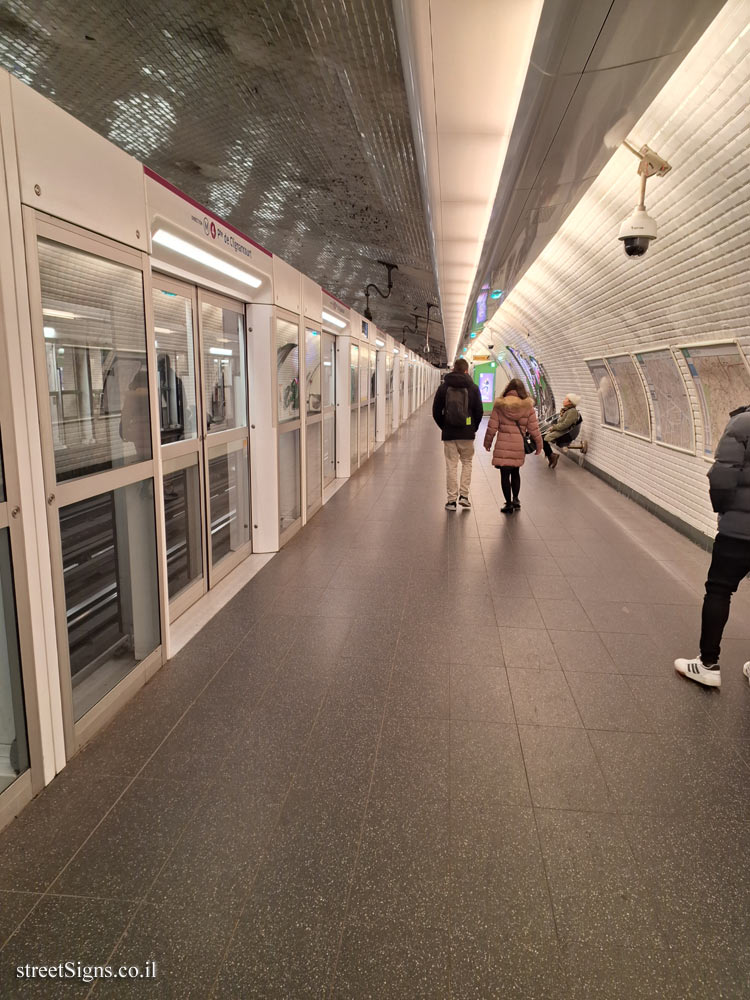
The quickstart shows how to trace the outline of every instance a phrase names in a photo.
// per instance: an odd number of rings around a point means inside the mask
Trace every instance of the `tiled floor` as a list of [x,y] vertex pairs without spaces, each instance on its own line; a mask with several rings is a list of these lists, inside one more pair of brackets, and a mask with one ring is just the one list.
[[[18,984],[13,971],[18,964],[75,961],[134,965],[156,960],[158,979],[99,983],[94,997],[296,998],[533,1000],[745,997],[750,991],[750,692],[739,667],[750,655],[750,593],[738,594],[725,644],[722,693],[705,691],[674,675],[672,658],[695,652],[706,554],[569,461],[553,472],[533,458],[523,471],[522,511],[508,519],[499,514],[499,478],[482,451],[475,466],[472,512],[445,513],[442,448],[426,407],[211,621],[0,838],[1,996],[62,996],[58,983]],[[66,983],[65,996],[87,996],[91,985]]]

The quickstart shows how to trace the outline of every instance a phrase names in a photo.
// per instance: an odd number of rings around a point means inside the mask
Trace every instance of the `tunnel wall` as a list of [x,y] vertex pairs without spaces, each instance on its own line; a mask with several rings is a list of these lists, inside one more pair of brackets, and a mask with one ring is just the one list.
[[[731,0],[629,135],[638,146],[646,143],[672,164],[671,173],[648,181],[646,205],[659,226],[659,236],[643,258],[627,258],[617,237],[619,225],[635,206],[638,194],[637,159],[621,146],[553,240],[520,281],[491,322],[497,340],[536,355],[546,368],[558,400],[570,391],[580,392],[591,465],[706,536],[715,533],[716,519],[709,505],[706,476],[711,460],[704,452],[704,423],[700,397],[681,352],[675,351],[690,401],[696,431],[693,455],[601,425],[599,398],[585,360],[687,345],[734,341],[750,359],[750,231],[747,205],[750,192],[750,9],[738,0]],[[652,429],[655,417],[653,401],[647,391]]]

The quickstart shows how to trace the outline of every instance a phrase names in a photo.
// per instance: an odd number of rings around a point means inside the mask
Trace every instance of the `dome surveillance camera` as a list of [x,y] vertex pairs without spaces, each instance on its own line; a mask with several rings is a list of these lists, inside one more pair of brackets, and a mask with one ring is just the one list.
[[621,225],[618,238],[623,242],[626,255],[630,257],[639,257],[645,254],[651,241],[657,239],[657,226],[655,220],[648,215],[644,208],[639,206],[634,211]]

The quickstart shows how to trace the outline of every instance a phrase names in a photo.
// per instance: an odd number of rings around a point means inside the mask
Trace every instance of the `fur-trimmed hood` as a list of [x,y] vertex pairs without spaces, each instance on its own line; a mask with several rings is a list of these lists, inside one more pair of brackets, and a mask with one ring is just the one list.
[[528,416],[534,409],[534,405],[532,400],[529,396],[524,399],[519,398],[515,393],[510,393],[506,396],[495,399],[494,407],[499,409],[508,417],[513,420]]

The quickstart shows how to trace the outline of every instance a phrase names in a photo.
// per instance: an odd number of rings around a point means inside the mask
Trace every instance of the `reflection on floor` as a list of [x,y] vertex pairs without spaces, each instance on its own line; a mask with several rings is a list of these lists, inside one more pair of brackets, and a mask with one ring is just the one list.
[[750,693],[739,672],[750,646],[750,593],[738,594],[724,645],[722,693],[700,689],[673,674],[673,657],[695,653],[706,554],[567,460],[551,473],[542,460],[530,460],[523,472],[522,511],[506,519],[499,514],[499,476],[478,456],[470,512],[445,513],[442,449],[426,406],[337,494],[287,548],[254,577],[0,838],[0,924],[3,996],[58,996],[48,982],[23,990],[11,971],[19,964],[73,958],[92,963],[157,964],[157,980],[111,982],[93,996],[231,998],[536,998],[713,998],[746,996],[750,965],[746,938],[750,905]]

